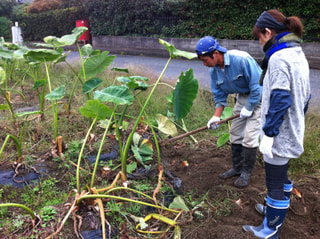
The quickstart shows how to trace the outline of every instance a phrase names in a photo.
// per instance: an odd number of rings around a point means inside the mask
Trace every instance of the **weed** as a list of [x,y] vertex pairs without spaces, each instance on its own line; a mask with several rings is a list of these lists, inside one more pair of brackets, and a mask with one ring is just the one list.
[[46,206],[42,208],[40,215],[41,217],[43,222],[48,222],[55,219],[55,216],[57,212],[56,209],[53,208],[49,206]]

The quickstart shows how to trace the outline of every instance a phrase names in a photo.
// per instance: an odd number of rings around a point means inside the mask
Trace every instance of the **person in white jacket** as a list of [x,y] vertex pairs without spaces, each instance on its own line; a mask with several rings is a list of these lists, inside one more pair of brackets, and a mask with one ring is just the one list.
[[309,75],[309,66],[303,51],[300,45],[303,31],[303,26],[300,19],[294,16],[286,18],[282,13],[277,10],[269,10],[262,13],[258,19],[253,29],[253,35],[259,39],[260,43],[263,47],[265,54],[261,67],[263,71],[260,82],[263,87],[261,113],[261,123],[262,129],[260,138],[261,140],[259,148],[263,156],[265,164],[267,194],[265,206],[261,204],[256,205],[256,209],[265,216],[263,223],[256,227],[248,225],[243,226],[243,230],[253,232],[256,237],[263,238],[278,238],[279,233],[284,221],[286,213],[290,203],[290,194],[293,186],[292,182],[288,178],[287,172],[290,159],[297,158],[304,152],[303,143],[305,128],[305,115],[311,95]]

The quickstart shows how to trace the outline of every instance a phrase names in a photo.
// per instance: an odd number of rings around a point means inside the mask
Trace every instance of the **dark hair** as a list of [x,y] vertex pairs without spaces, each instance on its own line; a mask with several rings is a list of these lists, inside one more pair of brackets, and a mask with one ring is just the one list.
[[214,50],[209,52],[208,52],[204,54],[198,55],[198,59],[200,59],[201,56],[205,56],[204,57],[208,56],[213,59],[213,55],[216,50]]
[[[277,34],[281,33],[282,32],[288,31],[295,34],[299,37],[302,38],[303,32],[303,25],[299,17],[296,16],[286,17],[279,11],[275,9],[271,10],[265,11],[270,14],[274,19],[280,23],[284,24],[287,28],[285,30],[281,30],[269,29],[272,30]],[[255,25],[253,29],[252,33],[255,38],[259,38],[260,33],[264,34],[265,32],[265,28],[260,28]]]

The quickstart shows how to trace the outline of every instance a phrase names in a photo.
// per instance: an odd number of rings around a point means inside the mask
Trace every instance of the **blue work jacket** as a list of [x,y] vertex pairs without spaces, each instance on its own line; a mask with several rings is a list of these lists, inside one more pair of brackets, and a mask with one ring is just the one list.
[[224,54],[224,69],[217,65],[214,67],[210,68],[211,85],[211,89],[214,97],[216,108],[223,106],[227,106],[227,98],[229,94],[240,93],[249,94],[248,101],[245,106],[248,111],[253,111],[255,106],[259,104],[261,97],[262,90],[262,86],[259,85],[259,81],[262,70],[255,60],[247,53],[243,51],[235,50],[231,50]]

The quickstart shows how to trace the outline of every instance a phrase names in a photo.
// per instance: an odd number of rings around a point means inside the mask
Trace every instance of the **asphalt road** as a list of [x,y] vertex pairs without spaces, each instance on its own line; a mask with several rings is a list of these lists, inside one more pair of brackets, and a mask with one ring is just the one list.
[[[176,81],[182,72],[185,72],[191,68],[192,68],[194,73],[194,77],[199,81],[200,88],[210,90],[209,68],[203,66],[202,62],[198,60],[192,60],[172,59],[163,77],[163,81]],[[168,60],[168,58],[150,57],[144,56],[122,55],[117,55],[110,67],[127,68],[131,66],[139,67],[153,72],[157,75],[160,75]],[[320,108],[320,70],[314,69],[310,69],[311,90],[312,96],[310,106],[316,107]],[[71,53],[66,60],[77,59],[79,55],[75,52],[71,52]]]

